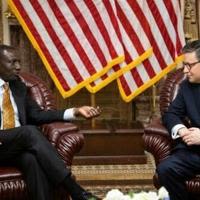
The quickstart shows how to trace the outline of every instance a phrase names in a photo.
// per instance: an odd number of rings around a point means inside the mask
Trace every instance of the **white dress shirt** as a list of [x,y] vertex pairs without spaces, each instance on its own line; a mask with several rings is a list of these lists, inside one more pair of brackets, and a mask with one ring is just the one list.
[[186,126],[182,124],[178,124],[176,125],[172,128],[171,133],[172,139],[176,139],[180,137],[180,135],[178,133],[179,129],[187,127]]
[[[11,101],[14,111],[15,117],[14,115],[15,121],[15,127],[17,127],[21,126],[19,119],[19,116],[17,106],[13,97],[12,92],[10,89],[10,97]],[[3,86],[5,83],[5,81],[4,80],[0,78],[0,101],[1,117],[1,123],[3,120],[2,104],[3,98],[3,94],[4,90]],[[66,109],[64,113],[63,119],[67,121],[74,119],[75,119],[74,112],[74,108],[69,108],[71,109]],[[1,125],[1,131],[3,127],[3,126],[2,122]]]

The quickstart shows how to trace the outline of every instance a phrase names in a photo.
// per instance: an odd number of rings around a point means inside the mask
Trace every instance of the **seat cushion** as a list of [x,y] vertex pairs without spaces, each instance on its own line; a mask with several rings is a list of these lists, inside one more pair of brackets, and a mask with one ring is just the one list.
[[27,199],[26,185],[22,177],[22,175],[20,171],[17,168],[13,167],[2,167],[1,165],[0,170],[0,199],[3,200],[23,200]]
[[17,168],[13,167],[0,167],[0,181],[6,180],[21,179],[22,179],[22,173]]

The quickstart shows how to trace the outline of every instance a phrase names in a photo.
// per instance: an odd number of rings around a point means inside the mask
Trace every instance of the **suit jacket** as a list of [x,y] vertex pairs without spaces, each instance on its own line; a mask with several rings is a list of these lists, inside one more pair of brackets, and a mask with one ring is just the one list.
[[[46,111],[42,110],[37,103],[28,96],[28,89],[23,82],[19,79],[18,80],[10,81],[9,84],[11,90],[18,109],[19,117],[19,118],[21,125],[28,125],[26,124],[39,125],[45,123],[49,123],[55,121],[63,121],[64,110],[54,111],[56,110]],[[1,121],[1,117],[0,119]]]
[[[163,123],[166,127],[171,134],[171,130],[175,125],[184,123],[187,119],[191,123],[189,123],[191,127],[196,127],[200,128],[200,84],[192,83],[191,84],[188,80],[184,80],[181,84],[178,93],[176,97],[169,107],[168,111],[164,113],[162,117]],[[181,140],[183,139],[177,139],[176,141],[178,149],[179,148],[200,148],[199,146],[193,146],[189,147]]]

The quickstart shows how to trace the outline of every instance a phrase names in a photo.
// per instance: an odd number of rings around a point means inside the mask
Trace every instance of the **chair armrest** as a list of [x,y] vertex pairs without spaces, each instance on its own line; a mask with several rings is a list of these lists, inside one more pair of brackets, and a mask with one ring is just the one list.
[[66,122],[52,122],[54,123],[44,124],[41,127],[43,133],[48,139],[52,144],[54,146],[56,146],[59,139],[62,135],[70,134],[78,131],[78,127],[75,124]]
[[42,125],[41,128],[43,133],[57,150],[60,155],[67,166],[71,166],[73,157],[75,153],[78,153],[81,149],[84,143],[84,136],[78,131],[78,127],[75,125],[71,123],[63,122],[52,122],[54,123],[46,124]]
[[151,122],[146,128],[145,126],[145,130],[144,130],[146,134],[153,134],[162,136],[168,138],[170,138],[170,135],[166,128],[164,127],[162,123],[160,118],[154,118]]
[[148,152],[152,153],[155,159],[156,165],[158,164],[169,155],[173,145],[173,141],[170,136],[168,132],[164,126],[162,124],[160,119],[154,119],[149,126],[145,128],[144,131],[143,137],[145,148]]

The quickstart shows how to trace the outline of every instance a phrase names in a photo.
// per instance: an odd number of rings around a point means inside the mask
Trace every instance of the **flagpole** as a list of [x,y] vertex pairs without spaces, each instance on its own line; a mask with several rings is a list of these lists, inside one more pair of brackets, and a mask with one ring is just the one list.
[[156,85],[153,85],[152,88],[152,101],[151,105],[152,103],[151,108],[151,110],[152,114],[151,112],[152,118],[155,113],[156,109]]
[[[96,107],[96,101],[95,94],[91,93],[90,97],[91,101],[91,106]],[[95,128],[96,124],[95,118],[92,118],[91,124],[92,128]]]

